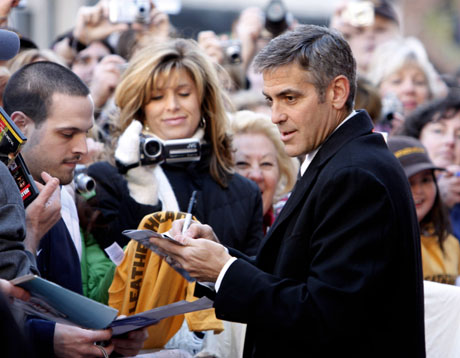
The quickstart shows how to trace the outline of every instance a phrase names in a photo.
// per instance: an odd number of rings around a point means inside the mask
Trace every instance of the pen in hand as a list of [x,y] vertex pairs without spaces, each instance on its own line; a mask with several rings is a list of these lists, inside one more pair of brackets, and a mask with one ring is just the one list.
[[192,212],[194,205],[196,201],[196,196],[197,192],[195,189],[192,193],[187,210],[187,213],[185,219],[184,225],[182,230],[182,234],[184,234],[186,232],[190,225],[192,218]]

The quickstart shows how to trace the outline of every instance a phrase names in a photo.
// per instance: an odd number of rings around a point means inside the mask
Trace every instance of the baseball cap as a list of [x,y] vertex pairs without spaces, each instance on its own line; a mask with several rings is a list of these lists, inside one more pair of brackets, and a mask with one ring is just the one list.
[[420,141],[412,137],[402,136],[393,136],[388,139],[387,143],[389,148],[400,162],[408,178],[415,174],[427,169],[434,170],[445,170],[442,168],[435,166],[429,158],[425,148]]
[[20,42],[19,38],[17,34],[11,31],[0,29],[0,60],[3,61],[8,60],[14,57],[18,53],[20,46]]

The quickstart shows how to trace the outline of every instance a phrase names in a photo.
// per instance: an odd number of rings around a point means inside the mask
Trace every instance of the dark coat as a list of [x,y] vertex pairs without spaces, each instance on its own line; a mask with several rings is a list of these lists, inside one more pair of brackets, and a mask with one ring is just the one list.
[[421,357],[425,356],[422,273],[418,224],[409,185],[401,166],[387,147],[382,136],[372,132],[371,120],[363,110],[340,127],[325,141],[305,173],[298,182],[291,196],[260,247],[254,265],[243,259],[234,262],[225,275],[215,300],[217,318],[248,323],[245,347],[245,357]]
[[[262,224],[262,204],[260,191],[255,183],[237,174],[230,175],[227,188],[222,188],[211,176],[209,172],[209,154],[205,148],[202,159],[198,162],[163,164],[162,167],[170,182],[181,211],[187,211],[188,204],[193,190],[197,190],[197,200],[193,213],[201,223],[211,225],[215,230],[223,244],[243,252],[248,255],[254,255],[263,237]],[[125,177],[118,173],[116,168],[105,162],[92,164],[87,173],[97,181],[96,190],[97,194],[93,201],[93,208],[102,211],[102,217],[99,221],[104,223],[93,229],[93,234],[103,248],[109,246],[113,241],[117,241],[122,247],[129,241],[121,234],[122,230],[136,228],[144,216],[161,209],[161,203],[155,206],[141,204],[137,202],[130,196]]]

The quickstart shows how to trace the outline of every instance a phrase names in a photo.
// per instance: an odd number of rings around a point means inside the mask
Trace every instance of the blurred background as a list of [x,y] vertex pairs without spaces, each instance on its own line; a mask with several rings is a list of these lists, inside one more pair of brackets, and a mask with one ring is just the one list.
[[[460,67],[460,0],[393,0],[403,20],[403,34],[407,36],[411,35],[419,38],[425,45],[432,61],[441,72],[447,72],[452,71]],[[197,33],[202,30],[212,30],[218,33],[230,32],[231,24],[241,10],[250,6],[266,7],[268,0],[156,0],[157,5],[170,13],[170,21],[187,37],[196,38]],[[21,6],[14,9],[10,18],[10,26],[17,29],[26,36],[30,38],[42,48],[47,48],[55,38],[73,27],[78,8],[83,5],[94,5],[97,0],[21,0]],[[283,0],[287,8],[300,23],[327,24],[334,8],[341,0]]]

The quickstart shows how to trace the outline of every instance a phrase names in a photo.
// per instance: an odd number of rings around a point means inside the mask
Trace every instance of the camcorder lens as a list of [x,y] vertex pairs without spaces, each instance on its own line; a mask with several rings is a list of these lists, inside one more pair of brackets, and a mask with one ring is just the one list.
[[161,145],[159,141],[152,139],[148,139],[145,141],[144,148],[144,152],[146,156],[152,157],[156,157],[161,154]]

